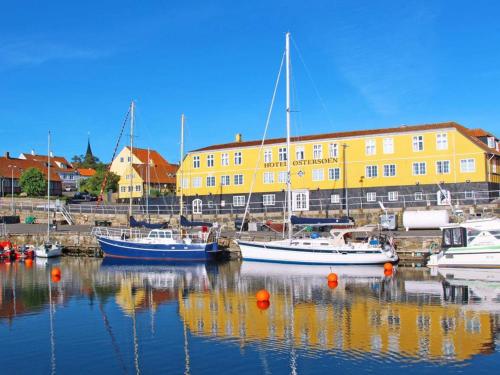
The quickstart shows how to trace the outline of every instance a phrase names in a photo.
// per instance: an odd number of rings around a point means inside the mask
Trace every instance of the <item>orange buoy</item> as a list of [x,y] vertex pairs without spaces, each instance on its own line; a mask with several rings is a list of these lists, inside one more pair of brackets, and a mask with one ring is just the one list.
[[338,281],[328,281],[328,287],[331,289],[335,289],[338,285]]
[[257,301],[257,307],[261,310],[267,310],[269,308],[270,304],[271,303],[267,300],[263,300],[261,301]]
[[54,276],[59,276],[60,279],[61,276],[61,272],[60,268],[56,267],[54,267],[51,271],[51,275]]
[[338,276],[337,274],[332,272],[333,273],[330,273],[327,277],[328,282],[337,282],[338,280]]
[[384,270],[391,270],[392,272],[393,268],[393,264],[391,263],[385,263],[384,266]]
[[260,289],[256,294],[256,297],[257,301],[269,301],[270,297],[270,295],[268,291],[264,289]]
[[29,259],[26,259],[24,263],[26,264],[24,265],[28,268],[31,268],[33,264],[33,260],[28,258]]
[[57,283],[61,280],[61,275],[59,274],[52,274],[51,277],[52,282]]

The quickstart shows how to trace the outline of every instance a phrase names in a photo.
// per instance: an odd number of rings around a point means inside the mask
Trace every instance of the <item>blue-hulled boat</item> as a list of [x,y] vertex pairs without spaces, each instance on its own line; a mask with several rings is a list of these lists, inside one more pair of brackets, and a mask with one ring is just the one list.
[[204,261],[215,260],[222,250],[218,249],[217,242],[218,232],[214,230],[206,231],[202,231],[196,234],[185,234],[176,233],[169,229],[154,229],[146,233],[137,230],[113,228],[95,227],[93,232],[103,252],[105,257],[127,258],[148,260],[171,261],[181,260],[184,261]]

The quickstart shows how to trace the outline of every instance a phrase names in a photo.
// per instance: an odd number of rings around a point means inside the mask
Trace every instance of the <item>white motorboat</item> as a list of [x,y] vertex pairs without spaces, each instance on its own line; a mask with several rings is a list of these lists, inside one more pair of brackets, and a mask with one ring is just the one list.
[[493,268],[500,267],[500,218],[490,218],[470,220],[464,222],[442,227],[442,244],[440,253],[430,255],[427,265],[429,267],[461,267],[484,268]]
[[[237,240],[241,251],[241,255],[244,260],[256,260],[278,262],[317,264],[373,264],[396,263],[398,259],[393,243],[392,238],[382,234],[374,234],[376,227],[361,227],[350,229],[331,229],[329,237],[314,236],[281,240],[264,242]],[[356,240],[355,238],[359,233],[363,233],[362,240]]]

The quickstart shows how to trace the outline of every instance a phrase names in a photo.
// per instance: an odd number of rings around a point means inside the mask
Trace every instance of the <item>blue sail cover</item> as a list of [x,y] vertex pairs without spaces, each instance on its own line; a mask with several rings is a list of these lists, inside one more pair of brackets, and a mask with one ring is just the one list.
[[212,227],[213,224],[212,223],[197,221],[189,221],[188,219],[183,216],[181,216],[180,221],[180,225],[183,227],[200,227],[204,226],[208,227]]
[[165,228],[167,225],[167,223],[163,223],[155,224],[149,223],[145,221],[140,221],[136,220],[133,216],[130,216],[129,223],[130,221],[130,227],[142,227],[150,229],[158,229]]
[[341,226],[350,225],[354,225],[354,220],[350,217],[345,216],[338,218],[309,218],[303,217],[291,216],[291,221],[292,225],[298,225],[321,226],[333,226],[337,225]]

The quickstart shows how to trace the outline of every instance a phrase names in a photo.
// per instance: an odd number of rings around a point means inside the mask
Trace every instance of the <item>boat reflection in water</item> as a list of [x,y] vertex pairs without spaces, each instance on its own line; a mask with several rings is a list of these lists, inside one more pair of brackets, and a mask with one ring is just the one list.
[[[339,282],[333,290],[328,287],[326,277],[330,272],[330,267],[271,264],[244,261],[241,266],[240,277],[233,290],[222,291],[214,290],[210,294],[193,292],[179,302],[179,312],[190,330],[195,334],[226,339],[237,339],[240,345],[259,342],[284,350],[298,349],[331,352],[351,356],[370,353],[421,360],[466,360],[477,354],[493,352],[494,348],[494,335],[498,325],[498,319],[492,319],[489,311],[478,311],[470,310],[459,304],[448,304],[445,297],[446,284],[437,279],[431,282],[437,284],[441,293],[436,296],[434,288],[428,289],[429,281],[416,280],[406,293],[404,279],[395,276],[385,277],[382,267],[372,266],[362,267],[337,267],[333,269],[339,276]],[[263,286],[272,294],[268,310],[260,310],[254,295]],[[417,275],[422,280],[427,274],[422,269]],[[417,287],[421,281],[422,288]]]

